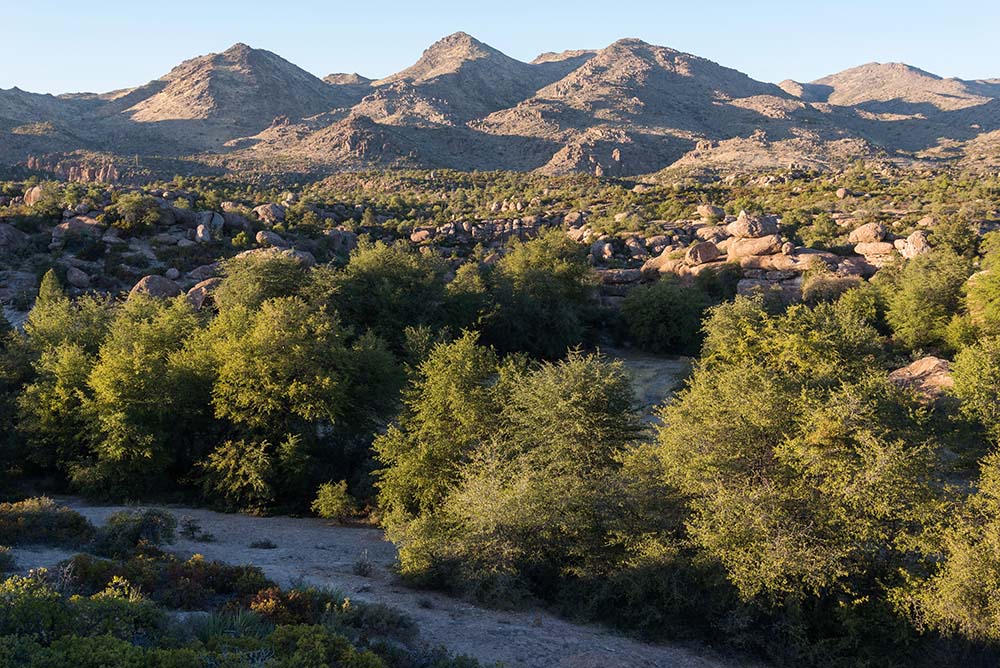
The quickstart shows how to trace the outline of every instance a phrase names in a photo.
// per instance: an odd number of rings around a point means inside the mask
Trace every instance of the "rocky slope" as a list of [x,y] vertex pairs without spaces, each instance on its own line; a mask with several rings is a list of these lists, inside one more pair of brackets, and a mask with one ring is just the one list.
[[457,32],[431,45],[412,66],[377,81],[355,74],[332,74],[321,80],[270,52],[238,44],[224,52],[192,58],[142,87],[103,94],[35,95],[16,89],[0,91],[0,163],[59,164],[67,152],[100,152],[102,164],[117,156],[142,161],[147,171],[167,168],[178,158],[228,169],[354,169],[375,166],[414,166],[634,175],[653,172],[673,165],[763,168],[796,164],[822,168],[862,157],[960,161],[969,166],[987,167],[999,163],[996,133],[1000,131],[1000,80],[968,81],[945,79],[904,64],[868,64],[810,82],[763,83],[709,60],[633,39],[622,39],[603,49],[545,53],[529,63],[518,61],[466,34]]

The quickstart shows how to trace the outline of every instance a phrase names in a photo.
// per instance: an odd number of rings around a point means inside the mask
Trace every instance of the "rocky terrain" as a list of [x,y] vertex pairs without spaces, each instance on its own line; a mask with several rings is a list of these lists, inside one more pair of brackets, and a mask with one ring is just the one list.
[[954,161],[973,167],[995,167],[1000,161],[1000,80],[968,81],[942,78],[907,65],[871,63],[808,83],[763,83],[706,59],[632,39],[622,39],[602,49],[543,54],[529,63],[520,62],[466,34],[458,32],[435,43],[408,69],[376,81],[358,74],[332,74],[321,80],[270,52],[238,44],[224,52],[190,59],[142,87],[99,94],[38,95],[15,89],[0,91],[0,163],[24,165],[83,181],[153,172],[327,171],[386,166],[585,173],[622,176],[651,173],[674,165],[755,169],[796,165],[824,168],[863,157],[927,162]]
[[[449,259],[456,269],[478,248],[485,249],[487,264],[506,253],[510,240],[530,240],[546,229],[557,228],[587,249],[599,283],[598,297],[605,304],[615,308],[632,288],[668,275],[689,278],[707,272],[736,271],[741,295],[762,291],[790,304],[835,282],[843,286],[872,277],[881,267],[931,251],[928,236],[938,221],[931,215],[914,221],[914,211],[889,207],[878,211],[878,221],[865,209],[866,195],[840,188],[836,200],[857,213],[834,213],[831,217],[847,243],[835,252],[800,246],[777,215],[728,214],[720,207],[702,203],[695,218],[644,221],[642,231],[603,232],[606,226],[592,223],[610,215],[600,204],[586,209],[541,209],[538,201],[512,198],[491,202],[489,216],[419,224],[402,234],[379,215],[358,226],[360,204],[341,203],[323,207],[307,203],[304,208],[328,225],[318,236],[285,226],[286,214],[304,209],[297,194],[287,192],[283,199],[254,206],[237,202],[222,202],[216,210],[194,211],[186,204],[195,197],[182,189],[133,189],[114,186],[104,191],[103,201],[77,205],[28,234],[9,222],[0,222],[0,298],[9,320],[20,323],[37,290],[41,266],[56,265],[73,295],[93,291],[114,294],[141,292],[168,298],[185,292],[199,309],[222,278],[220,260],[238,254],[283,253],[307,265],[345,257],[357,246],[360,234],[390,243],[402,240],[422,251]],[[131,191],[149,198],[158,222],[141,232],[127,234],[105,221],[114,198]],[[7,212],[35,203],[43,194],[41,185],[7,200]],[[628,210],[610,214],[616,225],[635,215]]]

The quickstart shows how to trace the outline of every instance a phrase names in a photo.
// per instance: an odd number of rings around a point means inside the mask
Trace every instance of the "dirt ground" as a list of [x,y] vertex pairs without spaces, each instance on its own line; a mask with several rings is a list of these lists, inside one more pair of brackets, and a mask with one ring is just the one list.
[[[190,517],[215,538],[210,542],[195,542],[180,537],[169,549],[184,558],[197,553],[209,558],[235,564],[254,564],[282,586],[304,583],[331,587],[356,600],[382,603],[404,611],[419,624],[422,642],[478,658],[485,666],[499,664],[512,668],[720,668],[736,665],[712,652],[710,648],[644,644],[597,627],[572,624],[542,611],[499,611],[484,609],[445,595],[409,589],[400,584],[391,571],[397,552],[378,529],[334,526],[317,518],[257,517],[192,508],[163,507],[178,518]],[[21,570],[54,566],[72,553],[50,548],[16,548],[13,553]],[[90,505],[76,498],[64,497],[56,500],[70,506],[98,525],[124,506]],[[354,575],[354,564],[365,557],[373,568],[370,577]],[[250,543],[267,540],[277,545],[274,549],[251,549]]]
[[645,420],[650,422],[655,421],[654,414],[656,409],[677,390],[690,371],[692,360],[686,357],[654,355],[631,349],[605,347],[600,351],[611,358],[620,360],[631,375],[637,402]]

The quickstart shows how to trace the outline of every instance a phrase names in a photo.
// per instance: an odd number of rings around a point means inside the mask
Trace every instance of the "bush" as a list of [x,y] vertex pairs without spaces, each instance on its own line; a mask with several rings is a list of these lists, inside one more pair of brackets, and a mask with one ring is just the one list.
[[16,567],[15,559],[9,547],[0,545],[0,573],[11,571]]
[[46,642],[71,630],[71,614],[63,597],[45,580],[46,572],[42,570],[25,577],[17,576],[8,579],[0,584],[0,635],[20,635]]
[[119,196],[113,204],[107,208],[103,218],[113,226],[129,234],[141,232],[161,222],[162,214],[158,204],[155,199],[137,192],[123,194]]
[[51,499],[44,497],[37,497],[14,503],[0,503],[0,544],[10,545],[27,544],[49,544],[70,547],[79,546],[90,540],[94,533],[94,528],[86,518],[71,509],[59,506]]
[[203,609],[206,605],[236,600],[247,601],[261,590],[274,586],[257,567],[228,565],[217,561],[207,561],[197,554],[184,562],[171,555],[137,555],[123,561],[113,561],[80,554],[66,562],[71,590],[88,596],[105,590],[119,577],[145,592],[155,601],[169,608],[184,609]]
[[340,521],[346,520],[354,514],[356,510],[355,500],[348,494],[346,480],[335,483],[331,481],[320,486],[316,497],[311,506],[312,511],[322,518]]
[[98,529],[93,541],[92,548],[96,554],[114,558],[127,558],[138,551],[168,543],[174,543],[177,520],[169,513],[154,509],[141,511],[124,511],[113,514],[108,519],[106,525]]

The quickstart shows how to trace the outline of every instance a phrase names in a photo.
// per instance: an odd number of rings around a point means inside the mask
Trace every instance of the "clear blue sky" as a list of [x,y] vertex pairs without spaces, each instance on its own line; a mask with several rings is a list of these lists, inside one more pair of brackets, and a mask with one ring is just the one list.
[[927,0],[755,1],[706,0],[622,2],[615,0],[576,0],[567,3],[542,0],[383,2],[341,2],[310,0],[175,0],[155,3],[142,0],[2,0],[2,32],[0,36],[0,88],[18,87],[37,92],[104,91],[146,83],[188,57],[222,50],[239,41],[275,52],[318,76],[339,71],[355,71],[374,78],[386,75],[411,64],[430,43],[461,29],[515,58],[529,60],[542,51],[602,47],[621,37],[636,37],[706,57],[765,81],[810,80],[869,61],[902,61],[944,76],[967,78],[1000,77],[1000,0]]

